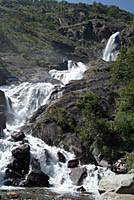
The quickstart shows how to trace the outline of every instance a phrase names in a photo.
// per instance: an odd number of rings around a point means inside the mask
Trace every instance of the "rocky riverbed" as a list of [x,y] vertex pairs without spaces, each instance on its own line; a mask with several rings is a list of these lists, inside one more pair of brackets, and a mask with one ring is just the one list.
[[47,189],[41,188],[24,188],[26,189],[21,189],[14,190],[16,189],[6,190],[6,189],[2,191],[1,189],[0,194],[0,199],[3,200],[15,199],[18,200],[82,200],[92,200],[96,199],[91,195],[93,194],[85,194],[87,193],[80,194],[76,193],[78,194],[62,193],[57,193]]

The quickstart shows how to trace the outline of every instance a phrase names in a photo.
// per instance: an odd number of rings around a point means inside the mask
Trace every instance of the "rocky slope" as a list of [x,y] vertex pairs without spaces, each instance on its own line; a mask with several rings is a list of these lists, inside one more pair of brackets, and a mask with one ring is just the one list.
[[[67,150],[72,152],[76,154],[76,156],[80,159],[82,163],[98,163],[93,156],[92,152],[90,148],[94,140],[90,140],[85,138],[84,133],[81,132],[80,129],[84,131],[84,127],[86,127],[88,122],[83,114],[82,103],[81,104],[82,99],[87,97],[91,98],[91,107],[92,106],[96,106],[99,111],[99,115],[102,117],[106,117],[111,119],[114,111],[114,100],[117,95],[115,92],[110,89],[111,84],[109,80],[110,76],[105,72],[104,68],[109,68],[112,64],[107,64],[104,61],[98,62],[89,65],[89,67],[82,80],[78,81],[72,81],[65,87],[63,96],[59,99],[53,101],[53,93],[51,97],[52,102],[48,107],[46,106],[40,108],[33,116],[28,123],[26,130],[27,134],[29,132],[45,141],[47,144],[52,145],[64,147]],[[94,103],[94,98],[97,98],[97,102],[96,105],[93,105]]]
[[129,27],[133,21],[133,15],[114,6],[107,7],[99,3],[95,3],[92,5],[87,5],[82,3],[76,4],[71,4],[63,1],[61,2],[45,0],[32,2],[32,0],[5,0],[7,1],[0,0],[0,28],[0,55],[1,59],[0,66],[0,70],[4,67],[0,74],[1,79],[0,84],[13,81],[39,81],[41,76],[41,81],[46,81],[47,77],[46,71],[51,68],[56,64],[61,63],[65,60],[72,59],[75,61],[83,61],[84,63],[102,56],[102,50],[104,47],[107,40],[112,33],[117,31],[121,31],[125,28]]

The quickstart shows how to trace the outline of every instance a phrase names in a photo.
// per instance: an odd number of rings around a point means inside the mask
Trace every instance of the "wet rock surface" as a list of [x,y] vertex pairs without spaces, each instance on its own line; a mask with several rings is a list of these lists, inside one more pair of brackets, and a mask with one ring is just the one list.
[[[20,183],[22,178],[23,179],[24,179],[26,174],[29,172],[30,162],[30,146],[27,144],[20,144],[20,145],[13,149],[12,152],[12,157],[9,163],[8,163],[6,171],[5,184],[8,185],[18,186]],[[24,133],[21,133],[19,136],[21,135],[21,139],[25,137]],[[15,132],[15,140],[17,136],[17,141],[18,139],[18,133],[16,134]]]
[[84,179],[86,178],[87,174],[87,169],[85,168],[81,168],[77,167],[72,169],[71,170],[70,177],[73,183],[73,184],[78,186],[82,185]]
[[7,128],[6,127],[6,111],[7,107],[6,98],[4,92],[0,90],[0,138],[2,135],[3,129]]
[[41,171],[39,170],[35,170],[31,172],[30,172],[27,177],[27,179],[21,182],[19,186],[26,187],[48,187],[49,185],[49,176]]
[[75,160],[69,160],[68,163],[68,168],[73,168],[78,167],[79,163],[79,160],[77,159],[73,159]]
[[20,141],[24,141],[22,140],[26,137],[25,136],[24,132],[14,132],[14,134],[13,132],[11,136],[15,142]]
[[[18,200],[55,200],[79,200],[84,199],[82,200],[87,200],[87,195],[84,195],[80,194],[75,196],[67,193],[65,194],[61,194],[53,192],[53,191],[42,188],[27,188],[24,190],[9,190],[11,191],[5,190],[0,192],[0,196],[1,200],[8,200],[10,196],[12,200],[14,196]],[[88,200],[93,200],[95,199],[90,193],[88,196]]]
[[57,155],[59,159],[59,162],[65,163],[66,161],[66,159],[64,155],[60,152],[58,152]]
[[23,144],[21,145],[13,150],[12,151],[13,158],[14,157],[17,159],[25,159],[30,157],[30,146],[27,144]]
[[[12,150],[12,157],[10,162],[7,166],[5,179],[4,184],[8,186],[13,185],[11,186],[28,187],[48,187],[49,185],[49,176],[41,171],[40,168],[40,163],[36,158],[32,157],[31,161],[32,169],[33,169],[29,174],[30,164],[30,148],[29,144],[22,144]],[[25,134],[21,132],[19,136],[21,135],[21,140],[26,135],[22,135]],[[16,132],[15,134],[15,138],[16,140]],[[17,132],[17,135],[18,137],[18,133]],[[17,136],[17,140],[18,138]],[[45,154],[45,151],[44,152]]]

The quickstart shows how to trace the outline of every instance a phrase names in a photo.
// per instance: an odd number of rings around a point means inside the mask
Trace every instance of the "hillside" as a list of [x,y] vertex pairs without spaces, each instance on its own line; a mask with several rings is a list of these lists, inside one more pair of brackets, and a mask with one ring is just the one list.
[[[75,61],[83,61],[85,64],[94,59],[101,58],[103,49],[104,49],[106,42],[110,35],[114,32],[123,30],[130,27],[133,22],[133,15],[114,6],[107,7],[99,3],[95,3],[92,5],[87,5],[82,3],[76,4],[71,4],[64,1],[59,3],[54,0],[43,0],[39,1],[25,0],[0,0],[0,44],[1,68],[4,66],[8,72],[6,82],[10,82],[12,80],[17,80],[24,81],[22,80],[37,81],[38,79],[37,73],[43,74],[46,79],[48,74],[44,73],[44,69],[47,70],[59,63],[61,63],[65,60],[72,59]],[[1,76],[6,76],[1,73]]]

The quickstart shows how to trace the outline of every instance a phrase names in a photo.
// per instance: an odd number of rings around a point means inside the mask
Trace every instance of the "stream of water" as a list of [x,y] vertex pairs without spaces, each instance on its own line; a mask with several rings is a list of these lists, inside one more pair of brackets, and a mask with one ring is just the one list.
[[[11,153],[12,150],[21,144],[18,142],[14,143],[11,139],[11,133],[17,130],[18,131],[25,123],[27,119],[31,117],[34,112],[41,106],[47,104],[52,93],[57,87],[61,88],[72,80],[78,80],[82,78],[83,74],[87,69],[87,66],[80,62],[78,63],[74,63],[71,61],[68,62],[68,70],[64,71],[51,70],[50,73],[52,77],[62,82],[58,85],[56,84],[54,85],[50,83],[30,83],[26,82],[15,85],[5,86],[1,86],[0,89],[4,91],[7,99],[8,109],[7,128],[4,132],[4,138],[0,139],[0,161],[1,159],[0,168],[0,184],[1,188],[4,188],[3,182],[7,165],[12,156]],[[34,168],[32,165],[34,159],[38,160],[39,169],[49,175],[50,179],[50,183],[54,191],[63,192],[75,192],[77,187],[78,186],[73,185],[69,175],[70,174],[70,170],[67,166],[68,161],[76,157],[72,153],[68,152],[63,149],[49,146],[40,139],[34,137],[30,135],[27,135],[26,138],[30,146],[31,161],[30,170]],[[113,173],[105,168],[98,167],[88,164],[90,165],[79,166],[87,168],[87,176],[84,180],[83,185],[87,192],[91,192],[97,195],[98,191],[98,187],[99,177],[107,176]],[[66,159],[66,163],[60,163],[56,154],[60,151],[64,155]],[[50,156],[48,161],[44,152],[44,148]],[[60,92],[59,97],[62,96]]]

